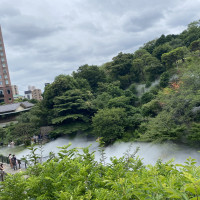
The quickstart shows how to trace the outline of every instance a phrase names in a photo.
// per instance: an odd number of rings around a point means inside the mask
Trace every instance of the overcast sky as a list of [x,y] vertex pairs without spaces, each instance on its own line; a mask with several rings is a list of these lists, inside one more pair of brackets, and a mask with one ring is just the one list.
[[33,85],[43,90],[45,82],[52,82],[57,75],[62,74],[70,74],[78,69],[78,67],[85,64],[93,65],[100,65],[109,61],[120,52],[127,53],[132,53],[145,43],[158,37],[162,34],[176,34],[182,32],[190,22],[200,19],[200,0],[100,0],[4,0],[0,0],[0,22],[2,30],[7,57],[8,65],[12,84],[18,85],[21,94],[27,89],[28,85]]

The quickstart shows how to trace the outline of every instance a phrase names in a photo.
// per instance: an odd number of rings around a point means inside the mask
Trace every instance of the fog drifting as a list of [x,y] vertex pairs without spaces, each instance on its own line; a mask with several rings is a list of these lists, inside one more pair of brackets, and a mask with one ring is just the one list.
[[[196,159],[198,164],[200,164],[200,154],[197,149],[193,149],[188,147],[171,143],[159,144],[144,143],[138,142],[133,142],[130,153],[133,153],[138,146],[140,148],[136,156],[142,159],[144,164],[155,164],[158,159],[160,159],[164,162],[174,158],[176,163],[184,163],[187,158],[191,157]],[[43,145],[43,156],[48,156],[50,152],[58,153],[60,149],[56,148],[67,144],[72,143],[70,149],[76,147],[86,147],[92,144],[89,151],[96,151],[95,155],[95,159],[98,161],[100,157],[98,150],[98,143],[94,141],[90,141],[84,138],[77,137],[73,139],[70,139],[66,137],[62,137]],[[123,143],[116,143],[112,145],[105,148],[106,158],[106,162],[108,163],[110,162],[110,158],[115,156],[118,158],[124,155],[124,154],[130,147],[132,143],[127,143],[121,142]],[[7,147],[0,149],[0,154],[7,155],[10,153],[16,154],[17,158],[21,158],[31,152],[27,149],[23,149],[23,147]],[[39,150],[37,153],[40,154]]]

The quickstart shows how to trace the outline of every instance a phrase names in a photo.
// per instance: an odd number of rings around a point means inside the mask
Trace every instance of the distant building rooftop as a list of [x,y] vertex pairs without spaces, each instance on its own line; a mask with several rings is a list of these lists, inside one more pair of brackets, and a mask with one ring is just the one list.
[[14,113],[23,111],[31,109],[34,105],[34,104],[27,102],[18,102],[20,103],[16,103],[3,105],[0,106],[0,115],[2,115]]
[[19,99],[18,98],[24,99],[24,96],[22,95],[13,95],[14,100],[15,99]]
[[32,91],[30,90],[26,91],[23,93],[28,94],[32,94]]

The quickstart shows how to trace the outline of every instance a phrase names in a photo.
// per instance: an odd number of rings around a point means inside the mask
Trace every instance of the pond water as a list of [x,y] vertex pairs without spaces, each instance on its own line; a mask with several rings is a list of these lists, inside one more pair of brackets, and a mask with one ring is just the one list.
[[[165,162],[171,159],[175,159],[174,163],[184,163],[187,158],[191,157],[197,160],[197,164],[200,164],[200,154],[197,149],[190,148],[185,146],[172,143],[157,144],[137,142],[130,143],[130,142],[124,143],[126,142],[116,143],[105,148],[106,158],[106,162],[109,163],[111,157],[115,156],[118,158],[124,155],[124,154],[129,148],[132,154],[138,146],[140,148],[137,154],[143,161],[144,164],[155,164],[159,158]],[[43,156],[48,156],[50,152],[58,153],[60,149],[56,148],[67,144],[72,143],[70,148],[79,147],[88,147],[91,143],[90,151],[96,151],[95,155],[95,159],[98,161],[100,158],[100,154],[98,151],[98,143],[94,140],[88,140],[87,138],[79,137],[73,138],[64,137],[60,137],[55,140],[50,142],[43,145]],[[6,147],[0,148],[0,153],[6,156],[10,153],[16,155],[18,159],[19,159],[31,152],[23,146],[15,146],[13,147]],[[38,149],[37,153],[40,154],[40,152]],[[131,145],[131,150],[130,148]]]

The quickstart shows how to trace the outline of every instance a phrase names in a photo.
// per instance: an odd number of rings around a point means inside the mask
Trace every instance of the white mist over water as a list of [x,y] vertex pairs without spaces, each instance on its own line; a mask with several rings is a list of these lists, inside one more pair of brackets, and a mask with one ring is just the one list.
[[[137,156],[142,159],[144,164],[150,164],[154,165],[159,158],[165,162],[171,159],[175,159],[174,163],[184,163],[187,158],[191,157],[197,160],[197,164],[200,164],[200,154],[197,149],[193,149],[185,146],[171,143],[157,144],[137,142],[133,142],[130,153],[133,153],[138,146],[140,149],[136,155]],[[76,147],[88,147],[91,143],[90,151],[96,151],[95,155],[97,162],[100,158],[100,154],[98,151],[98,143],[93,140],[88,140],[85,138],[78,137],[71,139],[67,137],[61,137],[44,145],[43,146],[43,157],[48,156],[50,152],[58,153],[60,149],[56,147],[60,147],[72,143],[69,149]],[[118,142],[113,145],[109,146],[105,148],[106,158],[106,162],[109,163],[110,161],[110,157],[114,157],[114,156],[118,158],[124,155],[124,153],[130,148],[131,142],[126,143],[124,142],[118,143]],[[12,147],[14,148],[6,147],[0,149],[0,154],[7,156],[9,153],[16,154],[17,158],[21,158],[31,152],[27,149],[25,149],[22,147]],[[38,149],[37,153],[40,154],[40,152]]]

